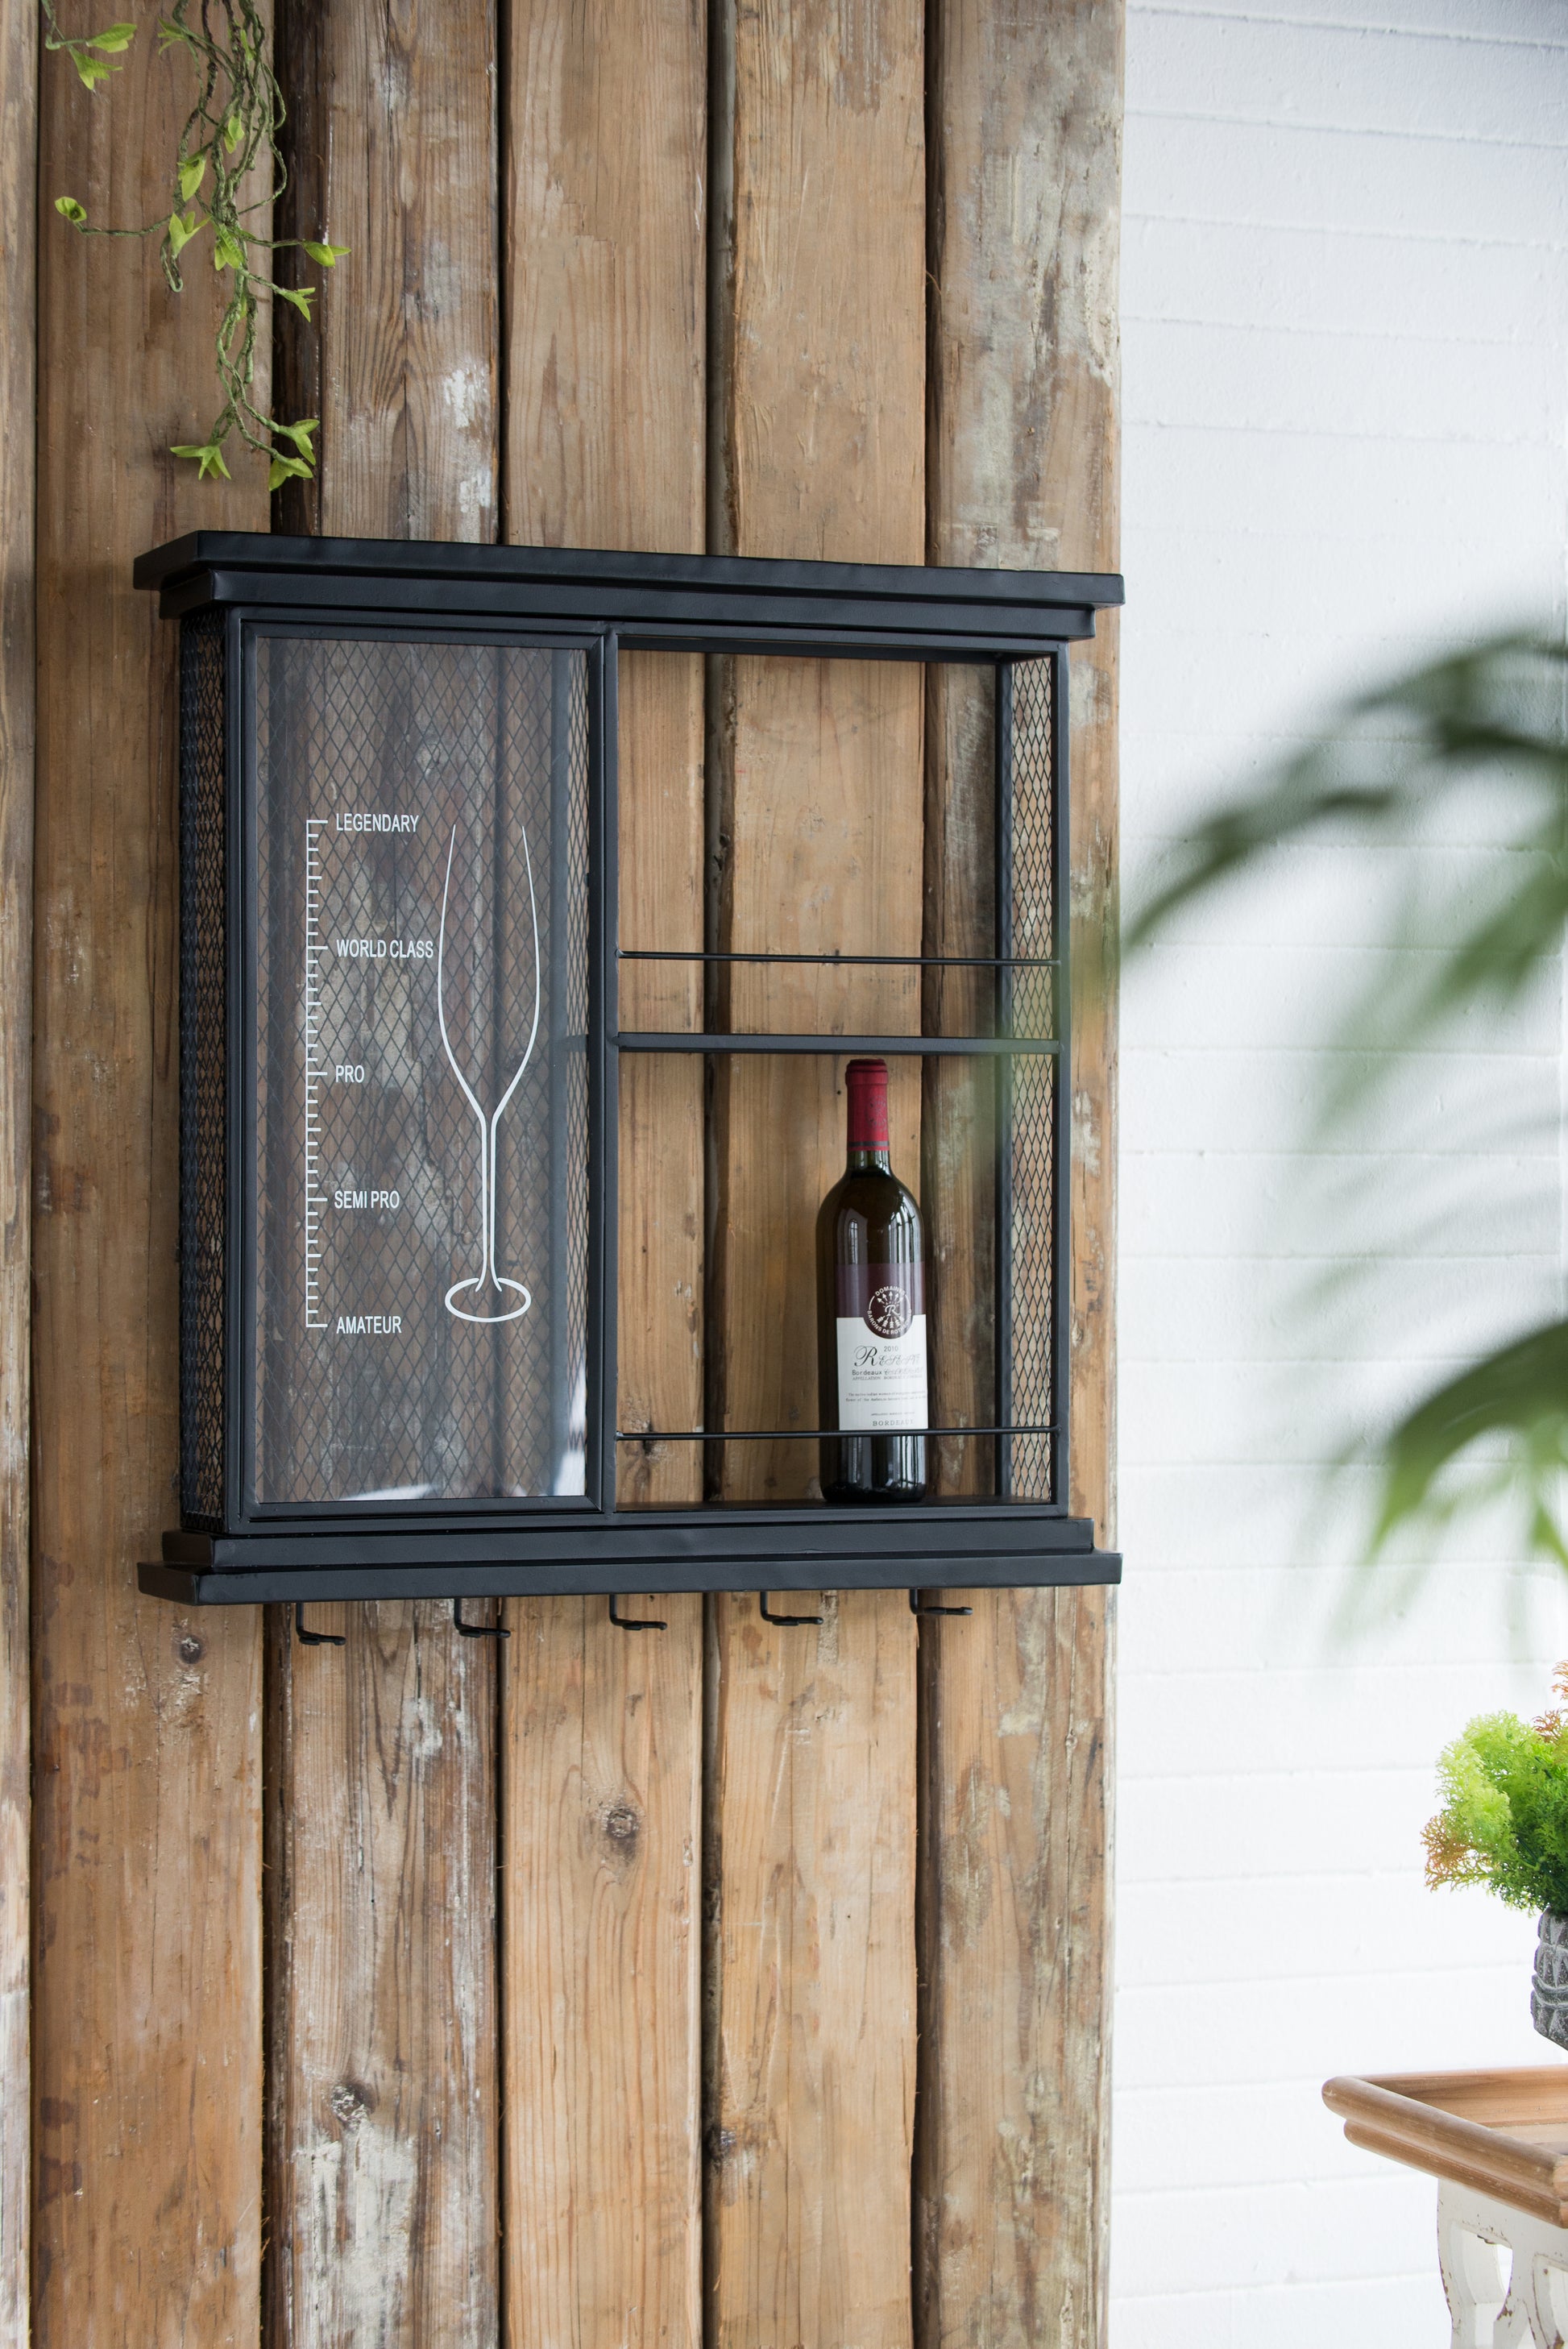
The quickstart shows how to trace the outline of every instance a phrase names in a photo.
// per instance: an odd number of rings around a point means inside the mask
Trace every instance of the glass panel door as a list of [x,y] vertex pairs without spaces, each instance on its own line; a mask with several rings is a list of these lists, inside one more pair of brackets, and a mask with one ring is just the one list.
[[577,1496],[585,1492],[588,1284],[588,682],[585,653],[539,647],[256,631],[253,639],[256,730],[254,1501],[263,1508]]

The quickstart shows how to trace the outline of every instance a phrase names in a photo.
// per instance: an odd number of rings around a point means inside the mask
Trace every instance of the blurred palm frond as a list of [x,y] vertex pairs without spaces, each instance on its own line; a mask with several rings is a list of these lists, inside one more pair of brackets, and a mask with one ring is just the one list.
[[[1539,982],[1544,959],[1561,955],[1568,925],[1568,647],[1534,634],[1507,633],[1429,664],[1348,703],[1329,732],[1204,821],[1177,849],[1123,931],[1123,956],[1131,957],[1165,932],[1178,913],[1286,848],[1313,840],[1417,848],[1473,794],[1483,793],[1490,823],[1504,816],[1503,844],[1468,864],[1443,907],[1439,949],[1412,959],[1401,984],[1384,983],[1354,1020],[1355,1040],[1385,1048],[1346,1056],[1350,1087],[1364,1092],[1394,1081],[1390,1054],[1431,1041],[1464,1012],[1507,1013]],[[1390,1431],[1382,1446],[1383,1485],[1370,1547],[1377,1555],[1398,1529],[1422,1519],[1445,1520],[1497,1489],[1496,1474],[1457,1484],[1452,1472],[1479,1444],[1504,1451],[1503,1482],[1524,1501],[1531,1547],[1568,1566],[1556,1495],[1568,1459],[1568,1321],[1550,1321],[1486,1355],[1419,1401]]]

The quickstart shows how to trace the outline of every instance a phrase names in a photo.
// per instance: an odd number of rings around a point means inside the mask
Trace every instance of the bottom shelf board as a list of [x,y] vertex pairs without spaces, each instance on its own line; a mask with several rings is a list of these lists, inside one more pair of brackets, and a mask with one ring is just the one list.
[[823,1589],[955,1589],[1102,1586],[1120,1582],[1119,1555],[1091,1550],[1049,1556],[954,1561],[951,1583],[933,1578],[936,1562],[928,1556],[907,1559],[818,1558],[804,1562],[771,1559],[762,1570],[734,1560],[674,1561],[661,1568],[642,1564],[529,1567],[520,1564],[285,1568],[203,1571],[158,1562],[139,1567],[139,1588],[146,1595],[191,1606],[428,1599],[443,1600],[531,1596],[660,1595],[710,1591],[784,1592]]
[[1096,1547],[1092,1523],[1043,1504],[943,1504],[905,1509],[797,1508],[548,1513],[527,1520],[275,1520],[232,1533],[170,1532],[164,1537],[162,1560],[139,1568],[141,1590],[187,1606],[306,1601],[741,1591],[1066,1587],[1112,1583],[1120,1578],[1120,1557]]
[[1559,2226],[1568,2226],[1568,2064],[1516,2069],[1332,2078],[1323,2086],[1324,2102],[1345,2121],[1345,2136],[1353,2144],[1494,2198]]

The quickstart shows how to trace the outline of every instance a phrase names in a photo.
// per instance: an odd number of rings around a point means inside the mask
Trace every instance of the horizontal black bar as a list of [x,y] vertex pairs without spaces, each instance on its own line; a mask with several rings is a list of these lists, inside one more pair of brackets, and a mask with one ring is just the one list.
[[395,1508],[380,1516],[364,1509],[255,1521],[235,1533],[166,1532],[161,1547],[164,1565],[201,1571],[337,1566],[576,1568],[587,1564],[621,1573],[669,1563],[765,1561],[770,1570],[794,1563],[809,1586],[816,1561],[851,1548],[862,1561],[918,1554],[929,1563],[934,1586],[957,1562],[1092,1549],[1094,1530],[1088,1519],[1069,1516],[1061,1503],[960,1496],[887,1508],[828,1504],[706,1505],[679,1508],[518,1512],[507,1522],[487,1522],[469,1513],[418,1525]]
[[[1048,636],[1005,634],[991,627],[942,630],[923,622],[917,633],[830,621],[800,627],[749,622],[723,612],[716,621],[686,626],[625,619],[615,624],[620,650],[825,660],[871,659],[946,666],[992,667],[999,660],[1023,661],[1050,657],[1064,642],[1093,639],[1096,610],[1086,606],[1080,610],[1053,609]],[[167,591],[160,610],[168,617]]]
[[1004,1426],[918,1427],[892,1430],[827,1429],[754,1430],[744,1429],[618,1432],[615,1439],[618,1444],[693,1441],[710,1442],[743,1441],[851,1440],[863,1437],[884,1439],[1013,1435],[1047,1436],[1057,1432],[1054,1424],[1011,1423]]
[[315,594],[326,584],[355,582],[363,590],[407,581],[428,592],[438,583],[468,593],[525,586],[597,595],[608,601],[656,601],[667,611],[714,596],[770,615],[828,614],[837,606],[904,616],[905,624],[924,610],[955,610],[994,625],[1122,604],[1125,592],[1120,575],[982,567],[833,564],[806,560],[345,538],[319,538],[201,530],[139,556],[133,574],[138,587],[162,587],[195,574],[241,567],[266,577],[273,588]]
[[1060,965],[1057,957],[873,955],[714,952],[682,950],[646,950],[620,948],[616,950],[620,960],[710,964],[786,965],[921,968],[973,968],[1007,970],[1056,968]]
[[775,1033],[697,1033],[679,1031],[620,1032],[613,1040],[622,1052],[728,1054],[738,1053],[806,1054],[825,1057],[866,1055],[940,1057],[964,1055],[1054,1056],[1060,1052],[1059,1040],[1032,1038],[934,1037],[902,1035],[807,1035]]
[[943,1560],[917,1551],[868,1560],[864,1552],[847,1547],[805,1562],[777,1557],[752,1573],[734,1559],[670,1560],[641,1567],[553,1564],[535,1570],[519,1563],[476,1567],[408,1566],[273,1568],[236,1572],[142,1564],[137,1576],[141,1592],[183,1606],[539,1597],[851,1589],[1068,1588],[1116,1584],[1121,1580],[1120,1555],[1096,1550]]
[[971,607],[858,607],[799,600],[801,608],[773,611],[722,592],[690,598],[691,619],[672,618],[670,598],[656,590],[608,592],[563,585],[471,582],[360,574],[276,574],[259,569],[212,568],[170,580],[160,588],[160,615],[170,619],[211,607],[244,607],[254,618],[297,622],[329,633],[339,617],[355,626],[378,616],[418,636],[427,628],[513,626],[616,633],[622,650],[829,659],[871,659],[989,666],[999,660],[1047,658],[1065,642],[1093,638],[1096,607],[994,611]]

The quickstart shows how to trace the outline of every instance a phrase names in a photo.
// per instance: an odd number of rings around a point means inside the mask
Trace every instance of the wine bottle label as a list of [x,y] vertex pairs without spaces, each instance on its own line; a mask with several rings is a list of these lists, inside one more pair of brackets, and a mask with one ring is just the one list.
[[847,1432],[898,1432],[927,1425],[927,1367],[922,1265],[840,1266],[837,1269],[837,1348],[840,1428]]

